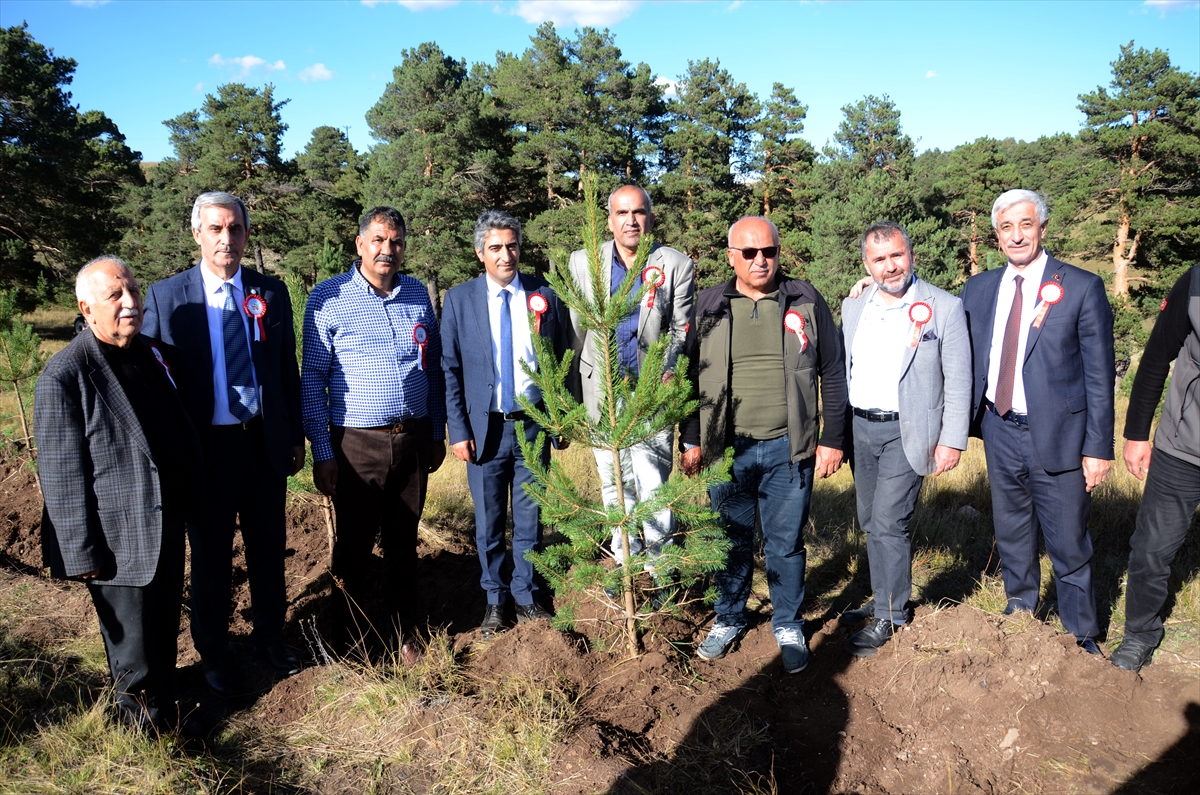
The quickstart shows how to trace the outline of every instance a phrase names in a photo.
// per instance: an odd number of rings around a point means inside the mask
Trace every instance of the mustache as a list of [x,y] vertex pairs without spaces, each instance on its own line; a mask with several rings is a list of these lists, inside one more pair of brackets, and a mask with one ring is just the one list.
[[383,254],[379,254],[373,260],[378,263],[391,264],[395,263],[396,259],[394,256]]
[[140,317],[141,313],[139,310],[130,308],[122,308],[118,315],[118,319],[125,318],[136,318]]

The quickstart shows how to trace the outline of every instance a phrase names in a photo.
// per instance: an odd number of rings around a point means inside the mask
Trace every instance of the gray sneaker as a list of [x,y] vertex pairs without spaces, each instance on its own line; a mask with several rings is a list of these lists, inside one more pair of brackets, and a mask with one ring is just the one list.
[[698,646],[697,653],[702,659],[711,660],[719,659],[725,656],[734,644],[743,634],[745,627],[734,626],[722,623],[718,620],[710,630],[704,641]]
[[809,664],[810,653],[804,635],[800,630],[791,627],[775,628],[774,633],[780,649],[783,666],[787,673],[798,673],[803,671]]

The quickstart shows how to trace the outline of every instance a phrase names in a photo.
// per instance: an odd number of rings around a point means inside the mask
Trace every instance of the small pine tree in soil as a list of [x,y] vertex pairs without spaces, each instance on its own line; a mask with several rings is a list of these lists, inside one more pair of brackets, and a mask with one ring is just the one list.
[[26,403],[32,384],[45,366],[47,357],[40,349],[41,340],[30,325],[23,321],[15,303],[15,292],[0,290],[0,385],[13,388],[17,400],[25,446],[32,456],[35,449],[33,440],[29,432]]
[[[522,442],[525,461],[535,480],[525,489],[540,506],[543,524],[556,529],[566,539],[527,556],[559,597],[557,625],[572,627],[584,600],[606,601],[605,590],[620,594],[627,653],[635,657],[639,649],[638,622],[655,612],[652,600],[655,590],[665,588],[678,595],[723,566],[729,543],[708,500],[709,486],[727,480],[732,457],[729,450],[722,461],[689,478],[677,470],[662,486],[627,510],[623,500],[610,507],[584,495],[570,475],[554,460],[547,469],[540,466],[541,437],[533,446]],[[538,367],[529,374],[542,392],[544,410],[521,398],[522,408],[551,435],[576,445],[608,450],[614,463],[614,483],[624,482],[620,453],[677,424],[698,408],[686,375],[687,359],[680,357],[670,378],[662,378],[668,338],[651,345],[644,359],[636,392],[620,369],[616,333],[617,325],[647,299],[649,286],[642,284],[642,270],[653,243],[649,235],[642,236],[634,265],[616,294],[610,296],[599,257],[605,225],[597,199],[595,179],[585,180],[586,217],[583,236],[592,288],[590,301],[563,266],[546,275],[557,295],[580,316],[584,330],[594,330],[606,344],[598,346],[596,366],[601,403],[600,420],[595,423],[570,392],[571,350],[560,361],[539,335],[532,335]],[[676,519],[676,535],[653,563],[656,578],[634,578],[652,560],[645,552],[631,556],[629,540],[649,518],[667,507]],[[614,530],[618,531],[626,565],[614,568],[605,564]],[[553,259],[565,265],[566,253],[558,251]],[[716,598],[711,588],[705,599]]]

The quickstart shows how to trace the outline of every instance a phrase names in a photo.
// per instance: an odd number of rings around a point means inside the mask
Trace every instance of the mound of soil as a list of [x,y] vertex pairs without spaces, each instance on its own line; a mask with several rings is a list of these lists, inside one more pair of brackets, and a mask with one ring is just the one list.
[[[849,631],[832,619],[807,625],[813,656],[807,671],[792,676],[783,671],[768,616],[762,616],[727,658],[709,663],[691,655],[712,617],[698,606],[655,621],[645,635],[645,653],[630,661],[608,634],[608,651],[597,651],[598,638],[560,633],[545,625],[521,625],[484,644],[477,630],[486,603],[478,587],[478,563],[470,544],[442,540],[437,548],[421,543],[420,589],[430,624],[448,630],[474,681],[514,677],[564,687],[577,704],[577,719],[558,753],[556,794],[770,791],[770,781],[779,793],[1200,792],[1200,656],[1162,653],[1139,675],[1121,671],[1030,617],[1000,617],[962,606],[917,609],[915,619],[872,659],[855,659],[842,649]],[[47,580],[40,571],[40,496],[28,470],[0,465],[0,588],[24,587],[24,600],[41,605],[11,631],[40,644],[97,629],[84,588]],[[312,661],[322,658],[319,642],[329,587],[327,526],[319,501],[299,494],[289,506],[287,580],[289,592],[288,641]],[[311,671],[277,683],[263,670],[258,692],[241,706],[269,727],[293,721],[312,686]],[[235,575],[234,646],[249,651],[249,591],[239,547]],[[179,643],[182,689],[202,700],[203,687],[185,620]]]

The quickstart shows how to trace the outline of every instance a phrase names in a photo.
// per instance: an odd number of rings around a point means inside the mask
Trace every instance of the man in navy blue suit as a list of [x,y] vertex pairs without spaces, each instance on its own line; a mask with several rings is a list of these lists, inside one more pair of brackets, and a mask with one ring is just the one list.
[[201,525],[188,523],[192,597],[191,630],[209,688],[219,696],[230,695],[235,687],[228,642],[234,528],[239,516],[252,600],[254,646],[279,675],[298,673],[301,664],[281,639],[287,603],[284,576],[286,478],[304,466],[304,442],[300,411],[300,378],[296,360],[292,311],[286,286],[280,280],[240,267],[249,236],[249,215],[243,201],[229,193],[207,192],[196,198],[192,214],[192,233],[203,254],[200,264],[150,287],[145,300],[143,333],[174,347],[173,372],[190,419],[200,432],[205,461],[207,515]]
[[1065,628],[1088,653],[1100,654],[1095,639],[1099,633],[1090,563],[1093,549],[1087,526],[1091,508],[1090,492],[1108,477],[1114,454],[1114,382],[1113,315],[1100,277],[1052,258],[1041,248],[1048,216],[1043,198],[1028,190],[1009,190],[994,202],[991,219],[1002,251],[1008,256],[1008,266],[971,276],[960,296],[966,311],[973,352],[972,434],[983,438],[993,501],[994,527],[1008,603],[1006,613],[1037,610],[1040,591],[1038,530],[1044,537],[1056,579],[1058,611]]
[[[481,585],[489,600],[481,627],[484,640],[493,636],[502,626],[510,598],[514,603],[518,622],[550,618],[549,614],[539,602],[540,595],[532,564],[525,559],[525,552],[537,549],[541,539],[539,508],[521,487],[532,480],[517,438],[516,421],[522,421],[526,439],[534,442],[541,427],[525,414],[516,398],[523,395],[535,406],[541,401],[540,392],[520,363],[536,369],[532,337],[537,334],[550,341],[557,356],[567,347],[566,313],[561,301],[542,279],[518,273],[521,239],[520,222],[506,213],[489,209],[478,218],[474,235],[475,249],[486,273],[447,292],[442,317],[442,363],[446,378],[447,419],[452,452],[467,465],[468,482],[475,506],[477,547],[482,570]],[[505,531],[511,489],[513,519],[512,582],[506,583],[500,570],[506,558]],[[545,440],[539,454],[543,466],[549,463],[549,442]]]

